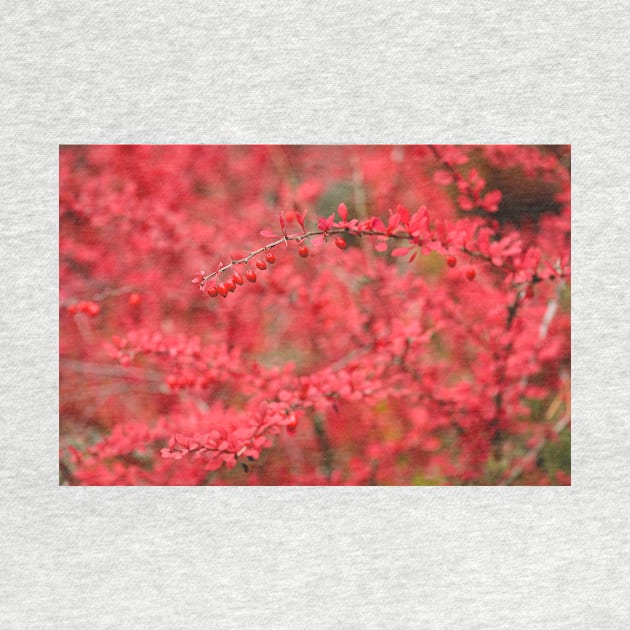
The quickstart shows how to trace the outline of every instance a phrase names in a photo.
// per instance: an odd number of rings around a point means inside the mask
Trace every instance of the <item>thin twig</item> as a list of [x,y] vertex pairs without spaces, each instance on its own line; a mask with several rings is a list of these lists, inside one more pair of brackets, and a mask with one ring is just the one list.
[[239,259],[234,259],[229,263],[220,267],[215,271],[203,276],[201,282],[205,282],[211,278],[218,275],[236,265],[241,264],[247,264],[251,259],[257,255],[274,248],[289,241],[294,241],[301,242],[308,238],[315,236],[324,236],[326,237],[337,234],[348,234],[358,236],[382,236],[393,239],[406,240],[414,238],[409,232],[392,233],[392,234],[383,231],[367,230],[360,230],[357,228],[346,227],[344,228],[334,228],[327,230],[315,230],[306,232],[302,234],[288,235],[284,236],[253,251],[243,258]]

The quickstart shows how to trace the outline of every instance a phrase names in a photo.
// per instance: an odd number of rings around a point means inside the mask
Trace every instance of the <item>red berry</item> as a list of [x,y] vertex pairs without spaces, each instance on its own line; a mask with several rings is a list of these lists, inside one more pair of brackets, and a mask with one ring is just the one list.
[[97,303],[93,302],[88,302],[87,309],[88,314],[92,316],[96,316],[100,311],[100,307]]
[[269,264],[274,264],[276,259],[275,258],[274,254],[270,252],[267,252],[265,256],[266,259]]
[[207,293],[209,297],[216,297],[218,294],[217,287],[214,285],[209,285],[206,290]]
[[216,287],[218,294],[222,296],[222,297],[226,297],[228,293],[228,290],[223,282],[220,282]]
[[453,256],[448,256],[446,260],[448,266],[452,268],[456,266],[457,263],[457,259]]
[[307,247],[304,245],[303,245],[299,247],[298,252],[301,257],[305,258],[308,256],[309,252],[308,247]]
[[78,308],[76,304],[72,304],[67,307],[68,312],[73,315],[77,313],[78,312]]
[[236,287],[236,286],[233,280],[231,279],[229,279],[225,281],[225,286],[228,291],[233,292],[235,291]]
[[241,275],[237,272],[234,272],[232,279],[238,285],[243,285],[243,279]]
[[292,433],[297,429],[298,421],[297,417],[294,414],[286,425],[287,430]]
[[129,305],[134,306],[138,305],[140,303],[141,299],[139,294],[137,293],[133,293],[129,296],[128,301]]
[[248,281],[253,283],[256,282],[256,274],[253,270],[249,269],[251,270],[247,270],[245,274]]
[[335,244],[339,249],[343,250],[347,247],[347,243],[346,242],[343,238],[339,237],[335,239]]
[[472,281],[476,276],[476,272],[475,268],[471,267],[469,267],[466,271],[466,276],[469,281]]
[[266,263],[262,260],[257,260],[256,263],[256,267],[261,270],[265,270],[267,267]]

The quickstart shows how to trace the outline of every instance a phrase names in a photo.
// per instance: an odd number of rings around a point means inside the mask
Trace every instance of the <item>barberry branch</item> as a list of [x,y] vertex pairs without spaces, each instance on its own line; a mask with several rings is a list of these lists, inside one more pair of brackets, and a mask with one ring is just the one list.
[[361,237],[363,236],[384,237],[401,240],[408,240],[414,237],[408,233],[397,233],[393,234],[385,231],[369,230],[361,230],[348,227],[343,228],[334,228],[327,230],[313,230],[300,234],[284,236],[251,252],[244,257],[239,259],[234,259],[229,263],[219,267],[216,271],[204,275],[199,283],[203,283],[214,277],[219,275],[237,265],[246,264],[256,256],[263,253],[271,250],[290,241],[301,243],[307,239],[318,236],[322,236],[327,237],[339,234],[343,234]]

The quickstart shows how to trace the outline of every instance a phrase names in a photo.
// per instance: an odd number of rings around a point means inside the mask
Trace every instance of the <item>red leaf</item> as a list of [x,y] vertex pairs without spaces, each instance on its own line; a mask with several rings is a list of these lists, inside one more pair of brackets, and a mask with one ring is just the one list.
[[436,184],[444,186],[449,185],[453,183],[453,178],[452,174],[445,170],[437,170],[433,176],[433,180]]
[[410,246],[406,247],[398,247],[393,249],[391,253],[391,255],[397,257],[404,256],[413,248]]
[[193,285],[194,284],[198,284],[202,281],[206,271],[200,270],[195,275],[192,280]]
[[205,469],[208,471],[213,471],[217,470],[222,467],[223,463],[223,461],[217,457],[216,458],[210,459],[206,464]]
[[502,194],[500,190],[496,189],[489,192],[484,196],[481,204],[486,211],[491,212],[496,212],[498,209],[498,205],[502,198]]
[[298,223],[303,230],[305,233],[306,231],[304,226],[304,222],[307,211],[305,210],[301,213],[296,211],[295,216]]

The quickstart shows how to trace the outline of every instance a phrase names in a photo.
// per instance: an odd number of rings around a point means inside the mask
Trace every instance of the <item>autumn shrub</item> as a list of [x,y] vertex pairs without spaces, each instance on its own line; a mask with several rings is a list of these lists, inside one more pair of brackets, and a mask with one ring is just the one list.
[[570,146],[548,146],[65,146],[60,148],[60,476],[62,484],[111,485],[290,485],[569,484],[570,476]]

